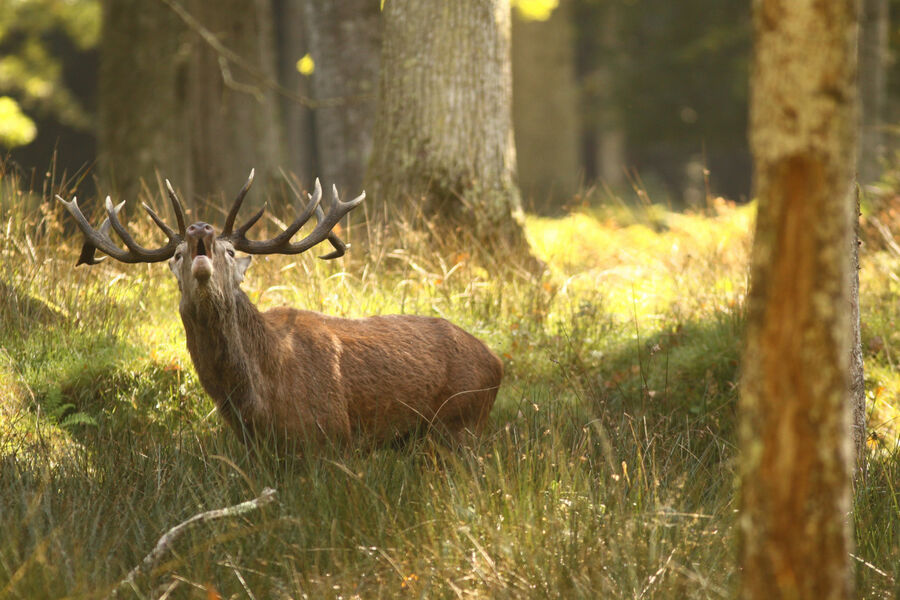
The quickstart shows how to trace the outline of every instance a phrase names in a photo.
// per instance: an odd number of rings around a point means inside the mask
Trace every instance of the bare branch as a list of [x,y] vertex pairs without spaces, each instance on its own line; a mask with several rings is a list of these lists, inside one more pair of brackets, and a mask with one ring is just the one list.
[[180,537],[193,525],[200,523],[227,517],[232,517],[256,510],[263,506],[272,502],[275,498],[276,490],[266,487],[257,498],[224,508],[212,510],[197,514],[172,528],[161,537],[152,551],[117,584],[108,597],[113,598],[117,596],[120,590],[127,586],[133,585],[136,578],[144,572],[151,570],[174,543]]

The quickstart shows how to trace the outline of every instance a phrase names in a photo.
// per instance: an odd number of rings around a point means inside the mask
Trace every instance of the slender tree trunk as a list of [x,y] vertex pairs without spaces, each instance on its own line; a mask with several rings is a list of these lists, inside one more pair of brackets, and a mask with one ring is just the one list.
[[604,183],[615,189],[621,188],[625,182],[626,156],[626,142],[622,116],[615,96],[616,84],[616,70],[612,58],[620,55],[618,29],[617,8],[614,3],[606,3],[604,7],[605,19],[600,34],[604,51],[602,62],[592,75],[593,84],[591,96],[598,105],[596,122],[591,133],[594,137],[595,149],[594,169],[597,177]]
[[99,158],[102,190],[118,197],[134,201],[141,189],[141,180],[153,185],[157,172],[175,181],[184,181],[193,168],[187,146],[175,142],[182,134],[187,124],[182,108],[187,55],[181,51],[184,46],[184,32],[180,22],[168,7],[160,3],[141,0],[103,0],[103,34],[100,39],[99,104]]
[[312,80],[315,99],[324,103],[315,110],[316,148],[319,166],[319,175],[328,185],[335,183],[349,194],[356,195],[362,186],[366,165],[371,151],[381,38],[381,13],[379,0],[307,0],[306,8],[309,36],[315,67]]
[[537,208],[543,211],[558,209],[577,192],[580,167],[579,163],[578,92],[575,80],[574,47],[571,0],[562,0],[547,21],[525,20],[514,10],[512,24],[513,114],[520,187],[524,196]]
[[798,598],[852,598],[851,539],[849,520],[852,464],[849,384],[851,333],[850,313],[853,163],[856,146],[856,3],[852,0],[817,2],[813,0],[754,0],[755,53],[752,79],[750,132],[759,209],[752,263],[752,277],[741,395],[741,559],[744,597],[757,599]]
[[887,69],[889,57],[889,0],[861,0],[862,7],[861,14],[859,44],[859,76],[861,116],[860,123],[860,139],[858,167],[858,178],[863,185],[877,181],[881,174],[882,164],[885,155],[884,126]]
[[[285,88],[301,96],[308,97],[312,96],[310,78],[300,73],[297,68],[298,61],[309,52],[306,16],[306,0],[273,0],[273,9],[278,57],[277,63],[280,84]],[[314,159],[314,146],[313,111],[295,99],[282,96],[280,101],[285,145],[285,164],[287,169],[293,173],[307,186],[313,181],[317,171]]]
[[510,13],[509,0],[455,0],[451,2],[424,2],[412,0],[389,0],[385,3],[381,72],[372,159],[369,166],[366,188],[377,202],[420,202],[424,213],[463,226],[484,242],[525,246],[520,197],[515,179],[516,163],[511,114]]

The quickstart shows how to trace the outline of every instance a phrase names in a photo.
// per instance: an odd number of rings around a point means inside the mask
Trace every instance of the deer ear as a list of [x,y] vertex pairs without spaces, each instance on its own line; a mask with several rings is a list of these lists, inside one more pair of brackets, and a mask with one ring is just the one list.
[[236,283],[240,283],[243,279],[244,275],[252,260],[250,254],[245,256],[241,256],[234,259],[235,265],[235,279]]

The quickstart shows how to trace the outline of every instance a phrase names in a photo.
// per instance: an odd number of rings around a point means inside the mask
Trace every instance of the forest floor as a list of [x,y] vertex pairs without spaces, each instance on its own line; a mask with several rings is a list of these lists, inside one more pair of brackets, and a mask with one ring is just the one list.
[[[282,460],[248,450],[226,429],[198,382],[184,344],[175,282],[164,265],[74,267],[80,240],[57,205],[15,190],[15,178],[5,177],[0,190],[0,598],[105,598],[152,549],[167,530],[198,513],[256,498],[266,486],[277,490],[277,501],[253,512],[194,525],[150,569],[119,589],[119,597],[298,598],[488,597],[493,598],[730,598],[735,596],[737,528],[735,424],[741,336],[754,208],[713,199],[705,210],[679,213],[645,203],[578,209],[561,219],[528,217],[528,235],[550,272],[538,280],[512,264],[475,265],[469,253],[438,246],[400,225],[384,236],[359,225],[341,234],[355,245],[342,261],[324,262],[309,256],[256,258],[243,287],[263,309],[285,304],[348,317],[399,312],[444,316],[487,342],[505,360],[506,376],[486,432],[473,448],[451,450],[431,439],[415,440],[404,448],[320,453]],[[863,247],[861,281],[870,434],[868,476],[855,491],[856,572],[859,597],[886,598],[900,595],[900,376],[895,365],[900,358],[900,257],[878,240]],[[159,237],[132,218],[144,242]]]

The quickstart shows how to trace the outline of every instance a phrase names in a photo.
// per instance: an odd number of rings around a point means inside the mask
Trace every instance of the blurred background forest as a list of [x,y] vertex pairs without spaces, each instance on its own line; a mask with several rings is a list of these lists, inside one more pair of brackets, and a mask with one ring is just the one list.
[[[0,148],[23,173],[41,175],[53,161],[58,171],[87,174],[78,193],[92,195],[95,185],[133,199],[141,178],[151,183],[159,174],[181,184],[189,198],[234,191],[252,166],[267,179],[281,169],[294,173],[305,186],[317,175],[352,194],[361,187],[371,147],[382,34],[379,0],[319,2],[312,0],[0,0]],[[582,190],[618,191],[640,186],[656,201],[676,208],[700,204],[710,193],[744,201],[751,195],[751,163],[746,138],[748,63],[751,44],[749,2],[728,0],[521,0],[514,4],[512,33],[513,107],[519,182],[526,210],[553,214]],[[893,135],[882,124],[900,121],[900,104],[885,101],[888,89],[900,85],[890,53],[900,34],[888,27],[888,0],[867,0],[860,68],[869,134],[863,144],[862,181],[873,181]]]

